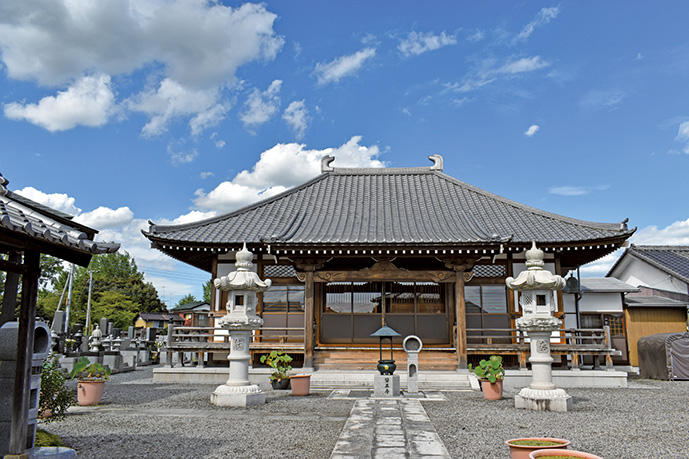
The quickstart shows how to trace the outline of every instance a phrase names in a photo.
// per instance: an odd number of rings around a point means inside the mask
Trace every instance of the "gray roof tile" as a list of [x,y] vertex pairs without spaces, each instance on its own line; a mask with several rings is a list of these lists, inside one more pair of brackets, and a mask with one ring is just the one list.
[[203,221],[183,225],[165,226],[152,224],[146,236],[160,243],[170,243],[207,245],[245,242],[293,245],[396,245],[412,243],[431,245],[442,244],[467,245],[505,242],[526,243],[534,240],[540,243],[594,243],[612,238],[626,238],[634,232],[623,223],[610,224],[582,221],[550,213],[517,203],[469,185],[432,168],[392,168],[358,169],[335,168],[302,185],[271,198],[230,213]]
[[17,237],[27,237],[47,243],[51,246],[57,246],[89,255],[116,252],[121,244],[96,242],[92,240],[98,231],[72,221],[71,216],[32,201],[8,190],[5,185],[9,182],[0,174],[0,229],[7,231]]

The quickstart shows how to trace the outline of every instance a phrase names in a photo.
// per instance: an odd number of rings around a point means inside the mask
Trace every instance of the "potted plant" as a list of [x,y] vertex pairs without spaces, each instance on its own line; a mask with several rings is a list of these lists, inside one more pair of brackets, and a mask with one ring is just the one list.
[[536,437],[530,437],[526,438],[520,438],[508,440],[506,442],[510,449],[511,459],[528,459],[531,452],[541,449],[552,449],[561,448],[566,449],[570,442],[567,440],[554,438]]
[[572,450],[561,449],[540,449],[530,453],[529,458],[532,459],[569,459],[573,458],[590,459],[604,459],[599,456],[584,452]]
[[477,367],[468,366],[469,370],[473,371],[480,381],[484,398],[492,400],[498,400],[502,398],[504,374],[505,374],[502,364],[502,356],[493,355],[486,359],[482,359]]
[[77,379],[78,383],[77,390],[77,400],[79,405],[83,406],[96,405],[100,403],[104,390],[104,384],[109,378],[111,370],[108,366],[104,366],[99,363],[91,363],[87,357],[81,356],[68,376],[71,379]]
[[38,412],[38,417],[47,423],[64,419],[68,408],[76,402],[76,394],[74,390],[66,386],[67,376],[65,371],[59,367],[57,355],[52,353],[44,360],[41,377]]
[[260,356],[260,362],[266,364],[272,368],[273,372],[270,377],[271,384],[274,389],[287,389],[290,383],[290,376],[292,357],[280,350],[274,350],[267,354]]
[[298,396],[305,396],[309,395],[310,391],[310,374],[301,374],[299,375],[292,375],[290,378],[290,383],[292,390],[293,395]]

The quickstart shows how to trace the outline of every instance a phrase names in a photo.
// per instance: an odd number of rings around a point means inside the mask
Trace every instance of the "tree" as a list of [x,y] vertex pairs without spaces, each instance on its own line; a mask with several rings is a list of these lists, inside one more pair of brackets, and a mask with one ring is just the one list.
[[[101,317],[107,317],[125,327],[129,325],[138,312],[163,312],[167,309],[158,296],[158,292],[151,283],[145,282],[143,273],[139,271],[134,259],[126,252],[105,254],[93,256],[88,268],[75,267],[74,273],[72,299],[70,307],[70,324],[83,323],[85,319],[89,292],[89,270],[92,274],[92,286],[91,290],[92,308],[91,317],[96,320]],[[59,298],[68,279],[67,270],[58,270],[52,275],[51,290],[39,294],[38,309],[44,318],[52,319]]]
[[203,285],[203,299],[206,303],[211,304],[211,300],[213,289],[214,288],[212,278],[205,283]]
[[187,295],[181,298],[177,303],[175,307],[176,308],[180,307],[186,304],[198,301],[192,294],[187,294]]

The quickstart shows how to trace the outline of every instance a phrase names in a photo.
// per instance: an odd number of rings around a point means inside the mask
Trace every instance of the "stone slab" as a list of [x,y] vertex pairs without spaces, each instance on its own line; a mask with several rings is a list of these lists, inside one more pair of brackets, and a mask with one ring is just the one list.
[[379,374],[374,376],[374,386],[373,397],[377,398],[400,397],[400,379],[399,375],[381,375]]

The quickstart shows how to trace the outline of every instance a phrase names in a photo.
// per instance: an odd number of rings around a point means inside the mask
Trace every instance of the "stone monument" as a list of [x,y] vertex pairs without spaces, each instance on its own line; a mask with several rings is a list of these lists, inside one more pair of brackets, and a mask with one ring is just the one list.
[[100,347],[102,343],[102,338],[103,334],[101,330],[99,325],[96,325],[93,331],[89,340],[90,352],[100,352]]
[[536,247],[535,241],[530,249],[525,252],[527,269],[519,274],[516,279],[510,277],[505,280],[508,288],[522,293],[519,302],[523,313],[522,317],[516,320],[517,329],[525,331],[530,341],[530,361],[532,370],[532,381],[529,387],[522,389],[515,399],[515,407],[543,411],[568,411],[572,409],[572,398],[562,389],[556,388],[552,381],[552,358],[550,350],[550,343],[552,332],[560,328],[561,320],[553,316],[555,305],[553,291],[562,290],[566,283],[561,276],[555,275],[544,269],[544,252]]
[[252,271],[253,261],[253,253],[247,250],[245,243],[243,249],[236,254],[236,271],[214,280],[215,287],[228,292],[227,314],[218,320],[218,326],[228,330],[230,337],[231,349],[228,357],[230,364],[228,381],[216,389],[211,396],[211,403],[218,406],[247,406],[265,403],[265,394],[257,385],[253,385],[249,382],[248,375],[250,356],[250,340],[252,331],[260,328],[263,323],[263,319],[256,315],[257,298],[256,293],[268,290],[272,283],[270,279],[263,281]]

